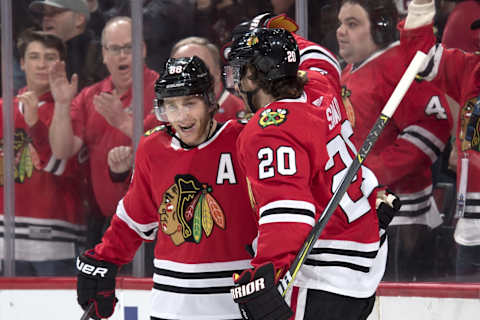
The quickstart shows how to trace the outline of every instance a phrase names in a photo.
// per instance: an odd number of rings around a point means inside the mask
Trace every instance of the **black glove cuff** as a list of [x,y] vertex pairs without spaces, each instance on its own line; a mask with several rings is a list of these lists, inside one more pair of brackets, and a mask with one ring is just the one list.
[[244,303],[239,304],[240,311],[243,319],[254,320],[288,320],[294,314],[283,298],[276,287],[272,287],[264,292],[264,294],[255,296]]
[[115,279],[118,271],[118,266],[112,263],[104,261],[97,260],[86,256],[84,254],[77,256],[76,266],[79,274],[88,278],[95,279]]

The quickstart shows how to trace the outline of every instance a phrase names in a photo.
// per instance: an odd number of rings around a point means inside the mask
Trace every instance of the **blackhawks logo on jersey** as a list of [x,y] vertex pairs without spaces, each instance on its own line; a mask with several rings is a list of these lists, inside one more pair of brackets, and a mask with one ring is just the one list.
[[212,190],[211,186],[204,183],[200,183],[194,176],[188,175],[177,175],[175,178],[175,183],[169,187],[163,195],[161,204],[158,210],[160,217],[160,222],[161,230],[170,237],[173,243],[178,246],[186,241],[198,243],[202,240],[203,235],[209,238],[215,225],[221,229],[225,229],[226,221],[223,211],[219,204],[211,194]]
[[148,130],[144,133],[144,136],[149,136],[156,132],[163,131],[165,129],[165,125],[160,125]]
[[[14,135],[14,154],[15,158],[14,177],[16,183],[24,183],[26,179],[32,176],[34,169],[40,170],[40,163],[38,155],[32,144],[32,140],[22,128],[16,128]],[[3,138],[0,143],[0,185],[4,186],[3,161]]]
[[342,99],[344,106],[346,111],[347,117],[353,127],[355,127],[355,116],[354,112],[353,107],[350,100],[351,92],[347,87],[343,86],[341,91]]
[[272,125],[278,126],[284,123],[287,119],[288,109],[278,108],[275,111],[269,108],[267,109],[266,109],[261,113],[259,121],[259,125],[263,128],[265,128]]
[[480,151],[480,104],[477,97],[471,99],[461,108],[460,113],[460,131],[459,138],[461,143],[461,147],[462,151],[473,149],[473,150]]
[[251,206],[254,212],[256,212],[256,202],[253,191],[251,185],[250,181],[247,176],[246,180],[247,182],[248,193]]

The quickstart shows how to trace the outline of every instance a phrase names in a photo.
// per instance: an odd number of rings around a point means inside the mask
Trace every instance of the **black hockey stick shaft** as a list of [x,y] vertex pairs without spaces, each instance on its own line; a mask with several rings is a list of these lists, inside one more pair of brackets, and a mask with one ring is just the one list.
[[310,253],[316,241],[325,227],[328,221],[333,214],[365,159],[377,140],[379,136],[397,108],[414,79],[416,75],[425,62],[426,56],[423,52],[418,51],[406,70],[386,104],[382,110],[381,114],[377,120],[355,158],[349,167],[340,184],[324,209],[317,222],[312,229],[306,239],[302,247],[296,256],[288,271],[278,284],[278,289],[283,297],[294,281],[300,268],[304,263],[307,257]]
[[90,319],[90,315],[92,314],[94,308],[94,304],[92,301],[85,310],[80,320],[86,320]]

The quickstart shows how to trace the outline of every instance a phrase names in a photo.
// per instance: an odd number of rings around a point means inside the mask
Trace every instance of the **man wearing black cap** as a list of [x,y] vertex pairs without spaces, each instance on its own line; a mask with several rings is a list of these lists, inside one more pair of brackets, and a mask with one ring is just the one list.
[[29,9],[42,15],[42,27],[43,31],[51,33],[59,37],[65,42],[67,48],[66,69],[69,80],[75,72],[79,77],[79,91],[84,87],[94,83],[102,79],[106,76],[106,71],[101,62],[100,48],[99,44],[94,41],[93,35],[86,31],[86,27],[90,14],[87,4],[85,0],[45,0],[41,1],[34,1],[30,4]]
[[[480,270],[480,144],[480,55],[476,53],[470,53],[456,49],[447,49],[441,44],[437,44],[432,31],[432,20],[435,13],[435,8],[432,0],[414,0],[410,6],[407,18],[404,24],[400,24],[401,36],[401,45],[411,58],[417,49],[428,53],[429,58],[423,71],[418,74],[425,80],[431,81],[459,104],[460,108],[458,115],[456,138],[456,147],[458,155],[457,166],[457,208],[456,212],[459,219],[456,226],[454,237],[457,244],[456,274],[459,278],[470,277],[478,277]],[[476,29],[480,27],[480,18],[471,24],[470,29]]]

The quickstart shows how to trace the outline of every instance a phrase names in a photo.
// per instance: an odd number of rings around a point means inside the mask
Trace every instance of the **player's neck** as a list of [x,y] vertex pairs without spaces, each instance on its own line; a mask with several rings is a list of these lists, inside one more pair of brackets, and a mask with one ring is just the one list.
[[271,96],[272,95],[265,93],[262,89],[257,93],[256,98],[260,107],[261,108],[272,103],[276,101],[276,99]]

